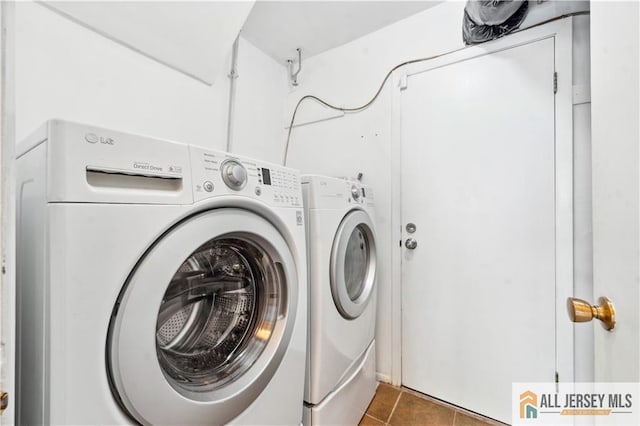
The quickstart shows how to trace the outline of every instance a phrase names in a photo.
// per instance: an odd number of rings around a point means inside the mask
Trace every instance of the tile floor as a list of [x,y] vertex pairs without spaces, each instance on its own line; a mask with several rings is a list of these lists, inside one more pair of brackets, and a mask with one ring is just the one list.
[[378,426],[383,425],[396,426],[504,426],[504,424],[478,415],[434,399],[409,389],[396,387],[381,383],[378,387],[375,397],[369,406],[365,415],[360,422],[360,426]]

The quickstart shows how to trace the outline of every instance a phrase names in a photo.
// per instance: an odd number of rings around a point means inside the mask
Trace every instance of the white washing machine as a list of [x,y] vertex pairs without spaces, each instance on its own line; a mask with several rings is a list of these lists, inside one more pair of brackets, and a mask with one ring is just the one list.
[[373,190],[359,182],[313,175],[302,176],[307,224],[309,279],[309,327],[307,373],[305,389],[304,425],[354,425],[359,423],[376,391],[375,360],[376,283],[376,255]]
[[285,424],[292,425],[301,423],[306,353],[307,277],[302,196],[298,172],[283,167],[207,149],[60,121],[50,121],[19,147],[18,167],[17,388],[17,424]]

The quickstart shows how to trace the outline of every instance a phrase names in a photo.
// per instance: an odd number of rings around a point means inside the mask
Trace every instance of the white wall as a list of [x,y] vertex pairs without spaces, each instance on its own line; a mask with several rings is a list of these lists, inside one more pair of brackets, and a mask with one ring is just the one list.
[[237,82],[234,127],[231,147],[234,153],[251,156],[276,163],[281,163],[282,155],[282,141],[285,135],[281,120],[284,109],[284,102],[288,89],[288,80],[285,66],[276,62],[245,39],[241,38],[238,53],[238,77]]
[[[16,138],[18,142],[49,118],[60,118],[221,149],[226,147],[228,100],[229,93],[228,62],[214,85],[209,86],[133,51],[65,18],[42,5],[30,2],[17,2],[16,7]],[[240,44],[237,110],[237,148],[245,155],[260,155],[265,154],[264,144],[273,143],[268,139],[281,137],[282,100],[286,92],[286,69],[244,40]],[[272,104],[270,108],[261,109],[259,114],[250,105]]]
[[[288,165],[299,168],[304,172],[353,177],[359,172],[365,173],[363,181],[373,186],[376,199],[376,223],[380,260],[378,274],[377,363],[378,376],[381,380],[391,381],[394,369],[398,367],[397,350],[394,356],[393,345],[399,345],[400,338],[393,330],[392,324],[400,319],[392,317],[392,302],[392,286],[401,284],[392,280],[391,255],[399,243],[400,232],[391,228],[391,219],[397,206],[392,205],[391,144],[391,84],[387,84],[379,99],[365,112],[294,128],[292,134]],[[446,2],[340,47],[303,61],[303,68],[298,79],[301,85],[290,93],[284,121],[288,125],[294,104],[302,95],[313,94],[338,105],[348,107],[363,104],[374,94],[387,72],[395,65],[407,60],[449,52],[462,47],[461,24],[464,2]],[[319,107],[312,101],[302,105],[300,109],[301,123],[315,114],[322,116],[318,111]]]
[[210,87],[164,66],[75,23],[39,4],[29,3],[16,3],[16,137],[18,142],[44,121],[54,117],[173,139],[206,144],[210,146],[223,146],[226,130],[226,79],[220,79],[220,84]]
[[49,1],[43,4],[100,33],[164,64],[210,84],[214,83],[224,66],[224,58],[253,7],[254,1],[222,2],[218,1],[198,2],[186,2],[166,1],[156,2],[108,1],[104,2],[70,1]]

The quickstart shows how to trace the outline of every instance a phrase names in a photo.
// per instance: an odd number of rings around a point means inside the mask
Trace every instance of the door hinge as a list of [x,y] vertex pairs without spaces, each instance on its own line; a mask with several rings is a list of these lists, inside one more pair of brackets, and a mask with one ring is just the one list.
[[554,72],[553,77],[553,88],[554,94],[556,94],[558,89],[558,77],[557,72]]
[[556,370],[555,375],[555,383],[559,383],[559,374]]

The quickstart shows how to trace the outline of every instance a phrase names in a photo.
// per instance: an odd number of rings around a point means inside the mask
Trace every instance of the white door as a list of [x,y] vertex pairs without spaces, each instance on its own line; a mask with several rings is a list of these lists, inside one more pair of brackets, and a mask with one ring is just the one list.
[[511,382],[550,382],[556,378],[556,292],[561,285],[572,287],[572,280],[559,281],[573,265],[556,265],[560,250],[571,255],[571,244],[560,245],[558,235],[565,231],[558,229],[557,178],[553,76],[554,72],[554,38],[549,38],[447,65],[407,77],[407,87],[401,96],[403,262],[402,271],[402,385],[502,421],[511,422]]
[[640,382],[640,287],[638,275],[640,270],[639,183],[639,80],[639,6],[637,2],[592,2],[591,45],[593,180],[593,244],[594,290],[592,304],[601,296],[611,298],[616,310],[616,324],[614,330],[607,332],[594,321],[589,324],[576,324],[576,327],[593,327],[595,348],[595,381],[600,382]]
[[108,365],[112,389],[123,409],[141,424],[204,424],[213,421],[224,425],[247,409],[266,387],[278,368],[288,346],[295,320],[298,298],[295,265],[287,243],[275,227],[257,215],[243,210],[229,208],[209,211],[188,219],[175,227],[160,239],[145,255],[128,280],[114,309],[109,332]]

